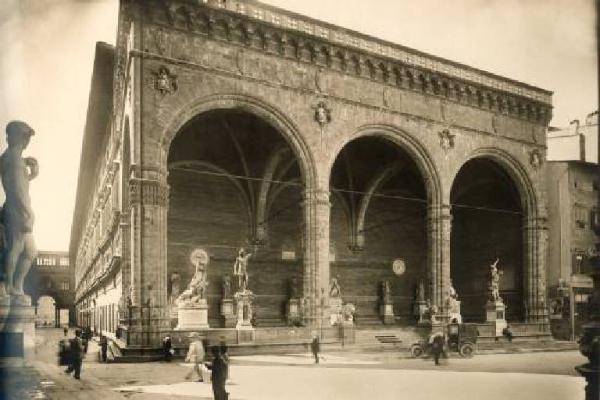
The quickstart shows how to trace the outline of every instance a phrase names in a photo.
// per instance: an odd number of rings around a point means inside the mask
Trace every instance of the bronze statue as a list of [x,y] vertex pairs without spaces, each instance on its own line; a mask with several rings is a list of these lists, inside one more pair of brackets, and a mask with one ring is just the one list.
[[248,274],[247,272],[248,260],[252,255],[252,253],[245,253],[245,248],[240,248],[238,255],[235,261],[234,268],[234,276],[238,276],[238,290],[242,292],[246,291],[248,283]]

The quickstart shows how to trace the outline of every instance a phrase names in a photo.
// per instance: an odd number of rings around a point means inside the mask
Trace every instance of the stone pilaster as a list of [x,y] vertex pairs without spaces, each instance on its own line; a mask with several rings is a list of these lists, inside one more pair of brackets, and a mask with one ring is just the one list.
[[451,229],[451,207],[448,205],[434,205],[428,207],[427,223],[428,241],[428,257],[429,291],[428,296],[432,303],[438,307],[439,315],[445,316],[447,313],[445,300],[448,298],[450,283],[450,251]]
[[524,248],[524,263],[525,267],[524,280],[524,300],[526,308],[526,321],[532,323],[539,323],[547,326],[549,322],[546,304],[546,273],[545,269],[546,261],[547,239],[547,232],[546,219],[537,217],[533,218],[526,217],[523,222]]
[[144,177],[130,179],[131,245],[131,277],[132,323],[128,330],[135,338],[129,342],[133,345],[154,346],[160,343],[161,333],[169,328],[169,323],[167,293],[167,230],[168,186],[165,178],[155,177],[150,178]]
[[319,320],[323,321],[328,320],[329,272],[329,233],[331,204],[329,200],[329,190],[306,190],[303,204],[305,217],[304,246],[304,297],[308,300],[307,309],[304,317],[307,323],[313,326],[319,325]]

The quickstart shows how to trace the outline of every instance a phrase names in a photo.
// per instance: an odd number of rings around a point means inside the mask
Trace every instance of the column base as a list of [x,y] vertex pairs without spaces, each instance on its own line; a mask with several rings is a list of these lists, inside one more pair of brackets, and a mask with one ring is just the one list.
[[394,324],[395,322],[395,317],[393,311],[393,304],[381,304],[380,307],[380,313],[382,320],[383,324]]
[[228,328],[232,328],[236,326],[237,319],[234,311],[233,299],[223,299],[221,305],[221,315],[223,323],[223,327]]
[[288,301],[286,309],[286,318],[288,325],[293,326],[300,325],[302,321],[301,322],[300,307],[300,300],[293,298]]

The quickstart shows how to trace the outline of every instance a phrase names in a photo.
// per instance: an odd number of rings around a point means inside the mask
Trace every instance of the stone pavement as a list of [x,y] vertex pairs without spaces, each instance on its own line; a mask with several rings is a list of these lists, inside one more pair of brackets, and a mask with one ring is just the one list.
[[[428,359],[404,359],[394,352],[376,354],[354,353],[341,353],[325,354],[322,363],[314,366],[310,354],[238,356],[233,358],[227,390],[231,393],[230,399],[244,400],[299,399],[323,400],[328,399],[356,400],[361,399],[461,399],[560,400],[581,399],[585,383],[572,368],[585,361],[577,351],[545,353],[525,354],[478,355],[471,359],[452,358],[444,361],[444,365],[437,367]],[[39,375],[39,391],[27,398],[48,399],[105,400],[212,399],[211,384],[185,381],[184,377],[191,367],[183,363],[105,364],[98,361],[96,343],[91,343],[83,368],[81,381],[77,381],[63,372],[63,367],[56,366],[55,343],[61,335],[45,335],[46,339],[40,343],[35,359],[29,361]]]

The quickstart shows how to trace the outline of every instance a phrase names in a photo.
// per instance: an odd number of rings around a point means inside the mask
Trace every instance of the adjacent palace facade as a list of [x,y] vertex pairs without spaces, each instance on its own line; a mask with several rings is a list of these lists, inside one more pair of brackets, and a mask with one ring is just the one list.
[[[123,349],[155,348],[176,325],[173,298],[186,287],[194,272],[188,256],[196,247],[209,253],[207,301],[209,329],[235,342],[235,328],[227,329],[220,310],[223,278],[231,273],[240,246],[252,254],[248,261],[249,288],[254,294],[254,335],[244,338],[255,343],[302,340],[318,327],[328,340],[337,341],[336,330],[329,327],[330,281],[336,278],[343,302],[355,305],[355,328],[383,329],[380,306],[385,296],[393,306],[392,328],[408,329],[416,324],[415,299],[420,295],[436,306],[442,319],[448,312],[446,300],[453,289],[458,293],[464,322],[484,323],[490,267],[497,259],[502,274],[500,293],[506,305],[506,317],[515,330],[549,333],[546,297],[547,220],[545,186],[546,129],[552,113],[551,92],[250,0],[202,1],[165,0],[161,1],[121,0],[116,46],[97,44],[69,252],[75,268],[77,322],[109,332]],[[302,299],[301,328],[287,328],[287,300],[294,296]]]

